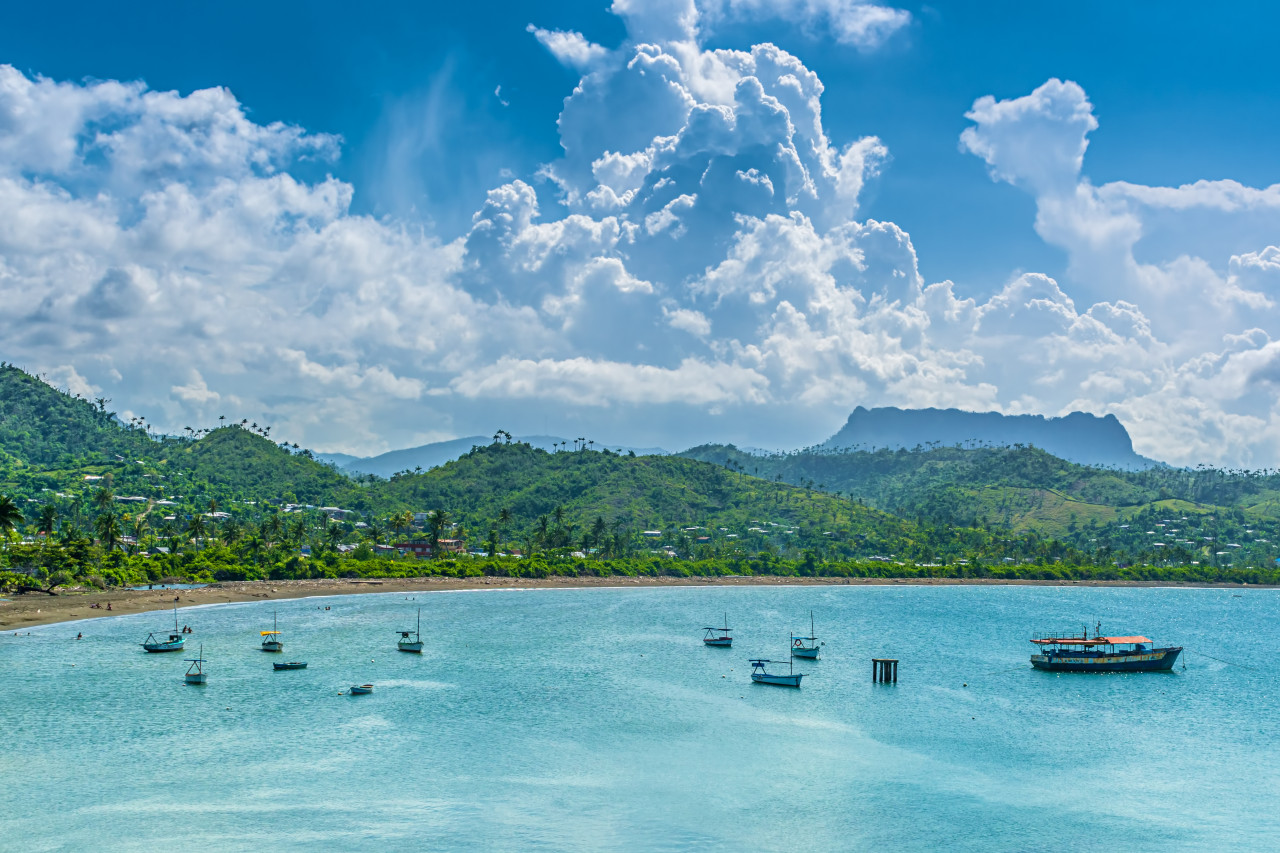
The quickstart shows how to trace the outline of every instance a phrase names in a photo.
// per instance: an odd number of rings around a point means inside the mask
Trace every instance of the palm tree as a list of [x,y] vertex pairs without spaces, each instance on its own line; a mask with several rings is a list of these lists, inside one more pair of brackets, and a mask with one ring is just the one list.
[[365,537],[375,546],[380,544],[385,535],[385,531],[377,521],[372,522],[365,531]]
[[139,516],[133,521],[131,533],[134,539],[134,543],[131,549],[131,554],[137,554],[140,550],[149,528],[148,522],[145,516]]
[[121,536],[121,530],[118,519],[114,513],[102,513],[95,521],[95,527],[99,540],[109,553],[115,548]]
[[307,535],[307,522],[302,516],[298,516],[290,526],[288,533],[290,539],[299,546],[304,541]]
[[590,537],[594,544],[599,545],[603,543],[607,530],[606,524],[602,516],[597,516],[592,526]]
[[100,511],[105,512],[113,505],[114,499],[114,495],[109,487],[103,487],[96,492],[94,498],[95,503]]
[[0,537],[6,545],[9,539],[14,533],[18,525],[24,521],[24,517],[15,502],[8,496],[0,495]]
[[544,515],[538,517],[537,533],[534,537],[540,547],[546,547],[548,536],[549,521],[548,516]]
[[38,522],[39,531],[45,534],[46,538],[54,532],[58,516],[58,509],[52,504],[47,504],[42,507],[39,515]]
[[412,528],[413,522],[413,514],[407,510],[401,513],[393,515],[389,520],[389,524],[392,529],[397,532],[403,534],[403,532]]
[[194,540],[199,540],[205,537],[207,530],[205,523],[201,515],[197,514],[192,517],[187,526],[187,534]]
[[565,514],[563,506],[557,505],[553,511],[553,517],[557,526],[562,527],[563,525]]
[[222,527],[222,539],[227,546],[232,546],[243,537],[244,531],[241,525],[236,519],[233,518],[226,521]]
[[273,513],[263,522],[262,527],[263,532],[269,537],[272,542],[278,542],[283,535],[284,527],[279,513]]
[[442,509],[437,509],[429,513],[429,521],[431,552],[434,559],[438,554],[438,544],[441,537],[441,533],[448,527],[450,520],[448,512]]
[[343,536],[342,530],[336,522],[331,522],[326,529],[325,534],[325,539],[331,550],[336,552],[337,548],[336,546],[340,543]]
[[489,530],[488,545],[488,556],[491,558],[495,557],[498,549],[498,528],[495,526]]

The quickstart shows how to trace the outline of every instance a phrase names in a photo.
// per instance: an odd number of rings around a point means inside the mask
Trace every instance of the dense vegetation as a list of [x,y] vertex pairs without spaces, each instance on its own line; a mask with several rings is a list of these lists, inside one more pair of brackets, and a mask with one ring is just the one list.
[[752,455],[727,445],[708,445],[688,450],[684,455],[775,481],[799,484],[849,497],[899,516],[935,524],[974,527],[1057,540],[1099,562],[1208,563],[1215,565],[1272,566],[1280,548],[1280,473],[1161,466],[1135,472],[1076,465],[1032,447],[982,448],[933,447],[910,450],[842,451],[811,449],[786,454]]
[[[140,418],[121,424],[102,399],[92,401],[64,394],[16,368],[0,365],[0,566],[0,586],[50,591],[74,583],[92,586],[156,582],[165,578],[226,579],[441,574],[813,574],[839,576],[1006,577],[1276,581],[1277,475],[1174,469],[1129,473],[1075,466],[1032,448],[801,453],[760,457],[722,446],[700,447],[683,456],[639,456],[583,449],[549,453],[503,436],[431,471],[352,479],[246,420],[157,437]],[[393,543],[428,542],[436,558],[422,561]]]

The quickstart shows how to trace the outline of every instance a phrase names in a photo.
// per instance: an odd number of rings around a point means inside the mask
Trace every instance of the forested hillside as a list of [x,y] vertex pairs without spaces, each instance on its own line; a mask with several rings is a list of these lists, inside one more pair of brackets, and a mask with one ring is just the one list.
[[[709,572],[792,571],[920,575],[1147,577],[1161,568],[1194,579],[1272,578],[1279,537],[1276,474],[1167,469],[1124,472],[1078,466],[1029,447],[750,455],[729,446],[705,446],[676,457],[591,450],[589,443],[551,453],[505,436],[476,446],[455,461],[422,473],[350,478],[248,420],[188,429],[183,436],[154,436],[140,420],[121,424],[103,400],[79,400],[7,365],[0,369],[0,530],[8,545],[0,550],[0,562],[54,586],[80,576],[121,583],[164,576],[214,578],[423,572],[405,540],[431,543],[434,570],[481,572],[452,560],[489,559],[484,571],[690,571],[687,562]],[[502,563],[504,552],[525,561]]]
[[890,513],[936,524],[980,527],[1061,540],[1100,559],[1271,564],[1278,553],[1275,544],[1280,537],[1280,474],[1270,471],[1253,472],[1155,467],[1136,472],[1076,465],[1032,447],[982,448],[918,448],[913,450],[837,451],[814,449],[785,454],[752,455],[729,445],[706,445],[688,450],[684,455],[768,479],[802,485],[856,499]]

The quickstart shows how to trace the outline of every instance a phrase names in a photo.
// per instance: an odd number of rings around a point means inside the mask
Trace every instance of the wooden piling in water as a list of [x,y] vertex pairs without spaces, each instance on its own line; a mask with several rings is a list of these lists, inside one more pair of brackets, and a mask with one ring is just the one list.
[[873,668],[873,682],[880,683],[897,683],[898,659],[872,659]]

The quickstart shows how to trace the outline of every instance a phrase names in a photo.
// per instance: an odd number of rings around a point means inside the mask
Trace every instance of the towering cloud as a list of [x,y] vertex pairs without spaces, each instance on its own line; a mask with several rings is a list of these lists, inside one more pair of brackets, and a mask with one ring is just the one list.
[[[959,298],[950,282],[925,282],[908,232],[894,223],[859,219],[862,191],[891,161],[879,138],[831,139],[823,125],[824,84],[799,58],[769,43],[742,50],[706,50],[699,39],[728,17],[786,16],[870,51],[911,20],[898,9],[854,0],[643,4],[614,0],[629,37],[609,50],[572,31],[528,29],[560,62],[582,73],[558,117],[563,156],[478,198],[467,233],[432,235],[416,226],[353,215],[351,185],[298,177],[339,156],[340,140],[287,125],[257,125],[228,91],[154,92],[137,83],[59,83],[0,67],[0,334],[6,356],[83,391],[100,391],[171,429],[239,412],[272,420],[279,432],[324,449],[370,451],[504,426],[542,428],[569,421],[621,440],[674,445],[714,437],[765,443],[812,443],[833,431],[856,405],[930,406],[1057,414],[1075,408],[1117,415],[1131,427],[1139,453],[1175,461],[1270,463],[1278,454],[1274,388],[1280,381],[1280,351],[1272,340],[1280,251],[1271,245],[1280,191],[1212,181],[1174,189],[1087,181],[1087,143],[1098,122],[1082,87],[1053,79],[1021,99],[976,101],[960,148],[986,161],[992,176],[1034,195],[1039,233],[1071,258],[1067,280],[1031,273],[992,283],[983,299]],[[1226,232],[1257,236],[1251,252],[1224,252]]]

